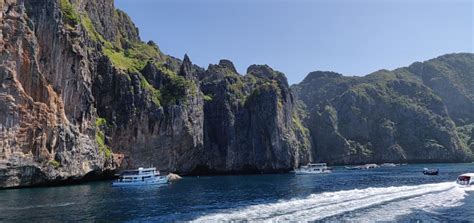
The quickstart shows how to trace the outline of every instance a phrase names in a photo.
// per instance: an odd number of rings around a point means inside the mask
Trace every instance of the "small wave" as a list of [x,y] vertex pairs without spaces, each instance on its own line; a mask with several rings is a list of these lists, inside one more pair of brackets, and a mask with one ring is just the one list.
[[65,203],[55,204],[37,205],[34,205],[18,207],[8,207],[0,208],[0,210],[25,210],[29,209],[44,208],[51,208],[62,207],[69,206],[75,204],[74,202],[69,202]]
[[[392,220],[397,216],[408,214],[414,209],[424,209],[428,211],[438,207],[445,207],[459,205],[462,199],[467,195],[464,189],[460,188],[454,182],[428,184],[413,186],[408,186],[377,188],[358,189],[334,192],[326,192],[318,194],[312,194],[305,198],[280,201],[275,203],[254,205],[238,209],[231,209],[224,212],[207,215],[193,220],[199,222],[234,221],[298,221],[319,220],[352,212],[351,217],[357,217],[361,220],[369,221],[374,219],[381,220],[379,216],[384,216],[384,219]],[[379,207],[368,212],[366,211],[374,207]],[[365,214],[358,215],[361,211]],[[348,220],[355,220],[352,218],[348,218]]]

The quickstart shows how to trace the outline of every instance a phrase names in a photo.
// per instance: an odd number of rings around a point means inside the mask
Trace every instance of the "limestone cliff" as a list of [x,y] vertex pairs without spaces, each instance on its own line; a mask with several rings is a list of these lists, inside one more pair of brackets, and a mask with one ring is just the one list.
[[[316,153],[317,159],[340,164],[375,162],[454,162],[470,160],[474,151],[472,145],[472,122],[473,106],[472,95],[473,59],[472,54],[452,54],[422,63],[416,63],[407,68],[402,68],[392,71],[382,70],[363,77],[347,77],[331,72],[312,72],[299,84],[292,87],[299,98],[308,108],[309,114],[305,122],[310,130]],[[457,125],[452,119],[457,120]]]
[[112,159],[108,159],[99,151],[95,141],[95,119],[96,115],[93,96],[91,90],[93,74],[93,54],[84,49],[92,46],[84,37],[82,30],[78,27],[74,28],[64,23],[64,15],[59,9],[58,2],[51,1],[19,0],[0,0],[0,33],[1,37],[0,48],[1,54],[0,63],[0,187],[25,186],[50,182],[79,179],[90,173],[100,172],[113,167]]
[[259,170],[264,171],[287,170],[302,163],[306,163],[312,159],[311,145],[308,139],[307,129],[303,127],[295,108],[293,95],[289,87],[285,76],[265,65],[253,65],[249,67],[245,76],[238,74],[232,63],[226,60],[221,60],[218,65],[212,65],[201,75],[201,88],[205,96],[204,115],[205,113],[204,126],[206,157],[211,158],[200,168],[213,171],[225,170],[234,172]]
[[[2,87],[0,93],[0,187],[10,187],[57,183],[84,179],[89,176],[99,177],[106,172],[124,168],[135,168],[141,166],[155,166],[162,170],[191,173],[238,172],[248,170],[253,172],[286,170],[311,159],[311,154],[307,131],[301,124],[293,104],[294,100],[284,75],[266,66],[252,66],[245,77],[234,72],[232,78],[238,81],[237,85],[227,84],[227,80],[220,77],[214,82],[209,82],[207,76],[219,75],[214,66],[206,70],[192,64],[186,55],[182,61],[162,53],[154,42],[145,43],[140,40],[138,30],[126,14],[114,8],[113,0],[1,0],[1,54],[0,81]],[[230,131],[226,142],[216,143],[221,138],[215,133],[220,127]],[[229,108],[213,111],[221,103]],[[221,94],[236,94],[227,98],[219,98]],[[223,85],[224,91],[212,89]],[[216,121],[230,125],[221,127]]]

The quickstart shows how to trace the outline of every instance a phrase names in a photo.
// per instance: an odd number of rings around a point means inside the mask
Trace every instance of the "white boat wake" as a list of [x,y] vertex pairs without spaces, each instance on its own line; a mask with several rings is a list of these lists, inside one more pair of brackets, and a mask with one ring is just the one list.
[[459,206],[463,204],[462,200],[467,196],[466,189],[459,187],[453,182],[428,184],[413,186],[406,186],[379,188],[356,189],[352,190],[333,192],[326,192],[318,194],[313,194],[305,198],[288,200],[284,200],[273,203],[254,205],[236,209],[230,209],[224,212],[211,214],[195,219],[196,222],[239,221],[309,221],[325,219],[337,216],[337,220],[364,221],[393,221],[397,217],[409,214],[416,210],[421,210],[427,212],[434,212],[438,209],[442,208]]

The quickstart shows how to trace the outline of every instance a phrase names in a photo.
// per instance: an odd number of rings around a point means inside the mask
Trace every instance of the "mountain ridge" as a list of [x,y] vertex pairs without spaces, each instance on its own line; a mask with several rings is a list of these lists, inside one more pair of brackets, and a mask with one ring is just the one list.
[[[426,63],[431,66],[438,61],[456,57],[466,58],[474,62],[473,54],[460,53],[462,54],[448,54],[423,62],[416,62],[407,67],[398,68],[392,71],[380,70],[362,77],[350,77],[332,72],[312,72],[299,84],[291,86],[301,100],[308,106],[316,120],[307,120],[308,123],[324,122],[318,119],[325,113],[326,105],[333,109],[334,103],[341,107],[333,112],[345,109],[344,114],[339,114],[344,119],[358,122],[347,125],[342,125],[344,130],[348,128],[356,128],[355,132],[365,132],[364,136],[356,135],[352,132],[340,133],[336,127],[342,128],[336,120],[331,126],[321,130],[319,126],[314,126],[312,132],[318,136],[319,141],[329,137],[336,141],[340,141],[339,146],[333,145],[329,147],[346,147],[347,156],[354,156],[348,151],[355,150],[364,150],[371,152],[372,143],[379,144],[378,147],[397,148],[394,152],[398,154],[398,158],[394,160],[388,157],[382,158],[370,159],[371,154],[355,155],[360,162],[389,161],[429,162],[432,158],[426,160],[414,157],[410,159],[397,142],[392,142],[384,146],[382,142],[374,142],[376,131],[371,133],[371,128],[383,131],[379,127],[367,126],[381,121],[374,120],[366,121],[376,115],[378,104],[385,104],[395,110],[405,105],[416,107],[411,108],[407,107],[408,111],[414,112],[418,109],[431,119],[438,117],[439,122],[447,122],[443,126],[449,128],[454,141],[443,143],[443,148],[453,143],[452,151],[456,153],[466,150],[467,156],[472,156],[472,140],[467,140],[465,136],[460,137],[451,118],[453,110],[456,116],[460,108],[472,112],[474,101],[468,101],[461,105],[450,103],[445,105],[443,100],[448,100],[449,93],[458,90],[454,87],[448,92],[444,92],[440,89],[434,90],[427,86],[427,78],[422,79],[422,73],[410,73],[414,66],[419,66]],[[468,129],[473,129],[469,118],[470,112],[464,112],[463,116],[468,118],[458,125],[466,125]],[[324,135],[326,130],[333,128],[334,135]],[[383,113],[382,117],[390,117],[389,111],[378,111]],[[407,145],[416,145],[416,140],[424,138],[420,136]],[[391,125],[405,122],[399,119],[394,123],[388,119]],[[469,72],[463,74],[468,76],[472,75],[472,68],[468,68]],[[321,155],[332,160],[337,159],[326,154]],[[325,142],[320,147],[319,151],[331,142]],[[412,129],[415,127],[407,124],[405,129]],[[365,126],[369,129],[360,129],[358,125]],[[352,109],[356,109],[359,113],[354,115]],[[440,158],[431,161],[447,161]],[[383,137],[394,139],[395,135]],[[341,159],[338,163],[344,164],[346,162]],[[470,99],[473,94],[465,96]],[[406,135],[402,138],[406,139],[410,137]],[[351,104],[348,108],[344,103]],[[401,112],[399,113],[404,115],[407,111]],[[360,103],[365,104],[362,109]],[[436,141],[441,139],[427,139]],[[408,120],[415,121],[414,117]],[[469,85],[469,81],[464,84]],[[340,100],[345,100],[343,104]],[[428,132],[428,128],[423,131]],[[418,156],[422,157],[421,152]],[[374,100],[378,102],[373,104]]]

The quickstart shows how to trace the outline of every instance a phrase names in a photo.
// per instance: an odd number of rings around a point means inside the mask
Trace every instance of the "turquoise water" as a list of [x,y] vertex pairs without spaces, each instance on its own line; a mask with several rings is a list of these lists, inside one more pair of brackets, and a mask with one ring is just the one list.
[[[346,170],[341,167],[335,169],[334,173],[325,175],[301,175],[297,176],[290,174],[197,177],[185,177],[183,180],[159,187],[111,188],[109,182],[95,182],[72,186],[5,190],[0,190],[0,221],[45,221],[49,220],[68,221],[169,221],[192,220],[206,222],[225,220],[277,221],[282,220],[343,220],[368,221],[378,220],[385,221],[474,221],[474,189],[458,187],[454,182],[458,175],[465,172],[474,172],[474,164],[431,164],[429,165],[410,165],[369,170]],[[421,174],[422,167],[440,168],[440,176],[426,176]]]

